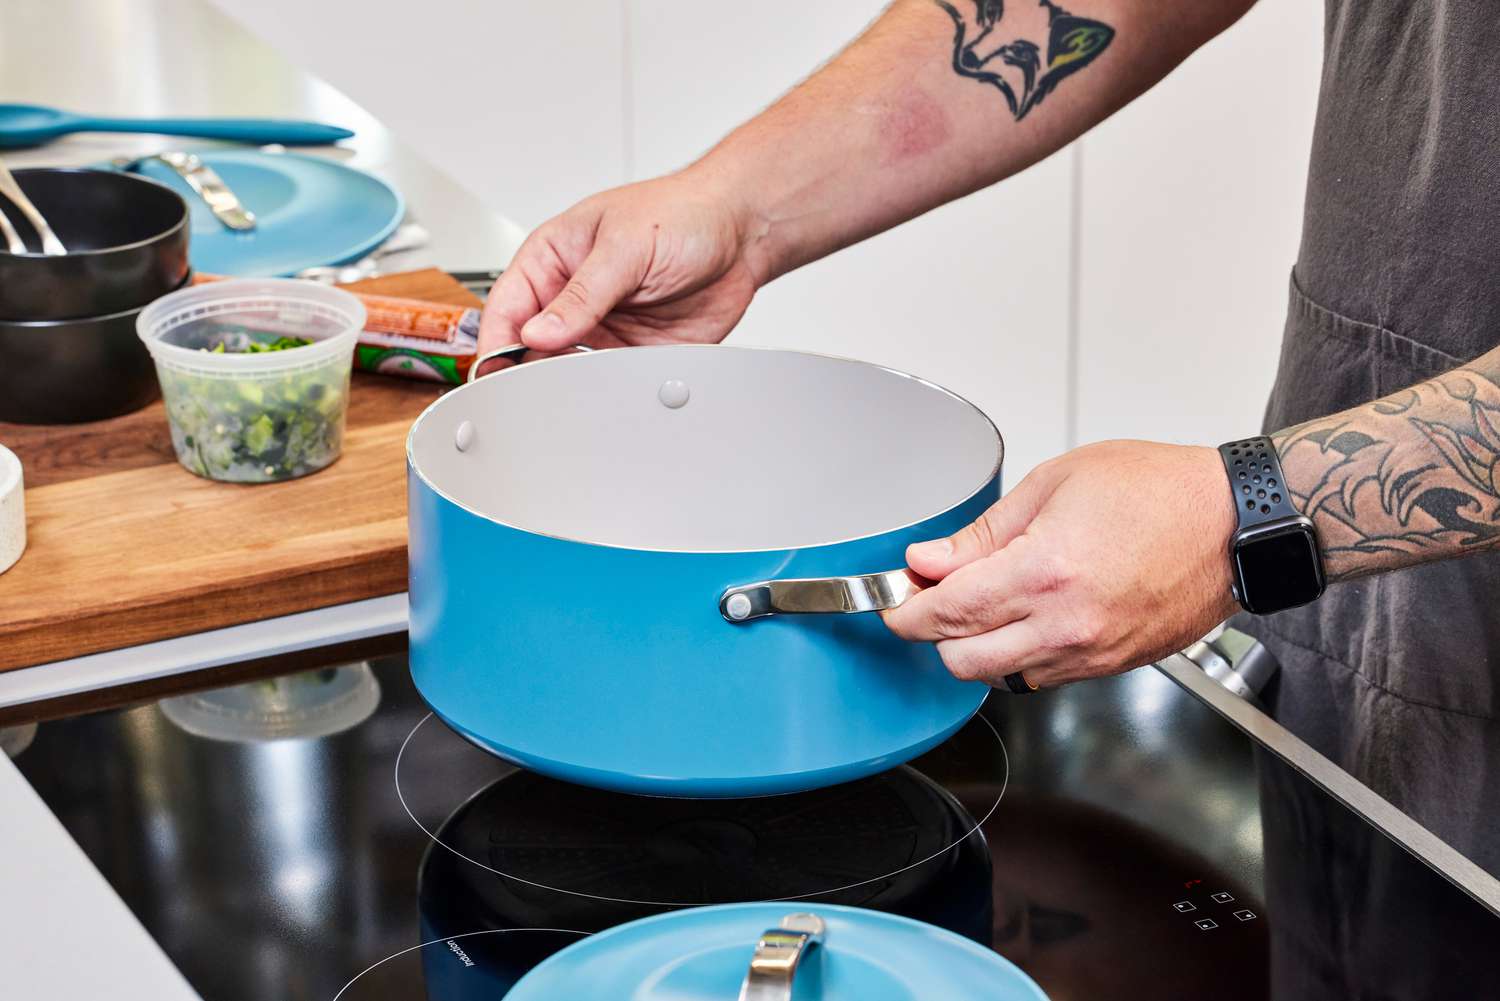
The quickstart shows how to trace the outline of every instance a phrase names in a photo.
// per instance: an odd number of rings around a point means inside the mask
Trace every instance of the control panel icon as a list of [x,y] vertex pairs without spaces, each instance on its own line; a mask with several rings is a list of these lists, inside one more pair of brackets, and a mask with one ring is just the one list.
[[1184,900],[1173,904],[1173,908],[1180,913],[1188,913],[1197,909],[1190,901]]
[[1207,931],[1218,927],[1217,923],[1212,918],[1202,918],[1194,922],[1197,927],[1201,930]]
[[1234,912],[1234,917],[1240,921],[1248,921],[1256,919],[1257,915],[1252,911],[1248,909],[1242,909]]
[[1211,899],[1216,903],[1222,904],[1231,902],[1235,899],[1229,892],[1217,892],[1211,895]]

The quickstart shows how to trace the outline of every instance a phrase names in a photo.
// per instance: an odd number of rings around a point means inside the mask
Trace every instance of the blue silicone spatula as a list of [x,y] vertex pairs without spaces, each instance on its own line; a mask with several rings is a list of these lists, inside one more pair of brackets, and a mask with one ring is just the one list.
[[352,131],[331,125],[295,120],[244,118],[111,118],[82,116],[46,106],[11,104],[0,104],[0,149],[39,145],[64,135],[77,132],[113,132],[146,133],[236,141],[254,144],[310,145],[331,143],[352,136]]

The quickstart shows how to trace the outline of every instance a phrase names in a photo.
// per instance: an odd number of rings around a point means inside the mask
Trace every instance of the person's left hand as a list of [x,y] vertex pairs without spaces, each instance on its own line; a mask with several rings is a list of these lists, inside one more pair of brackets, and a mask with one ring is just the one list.
[[1027,681],[1043,688],[1149,664],[1194,642],[1238,608],[1232,597],[1228,543],[1237,522],[1223,463],[1214,449],[1117,440],[1082,447],[1039,466],[981,518],[952,537],[911,546],[906,555],[913,573],[937,582],[883,615],[888,626],[905,639],[935,641],[945,664],[957,678],[999,684],[1006,675],[1023,670]]

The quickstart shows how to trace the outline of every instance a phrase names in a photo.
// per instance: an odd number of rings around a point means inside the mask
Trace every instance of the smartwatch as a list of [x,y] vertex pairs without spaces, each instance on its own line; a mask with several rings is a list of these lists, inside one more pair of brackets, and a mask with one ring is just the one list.
[[1284,481],[1278,455],[1269,437],[1260,436],[1224,444],[1219,449],[1228,477],[1239,523],[1230,543],[1233,596],[1247,612],[1263,615],[1306,604],[1322,595],[1325,581],[1320,548],[1313,522],[1294,508]]

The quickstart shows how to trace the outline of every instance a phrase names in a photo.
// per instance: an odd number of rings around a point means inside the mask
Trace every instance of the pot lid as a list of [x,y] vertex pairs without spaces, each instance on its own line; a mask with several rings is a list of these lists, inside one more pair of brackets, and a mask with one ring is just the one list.
[[[579,941],[534,968],[507,996],[507,1001],[562,1001],[587,998],[614,998],[631,1001],[675,1001],[692,998],[796,998],[802,1001],[916,1001],[921,998],[942,998],[946,1001],[1048,1001],[1038,986],[1011,962],[967,939],[928,924],[875,911],[837,906],[773,902],[693,908],[635,921]],[[791,967],[794,993],[775,981]],[[754,957],[758,961],[753,983],[747,983]]]

